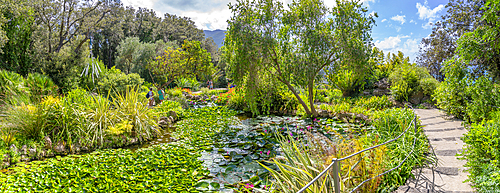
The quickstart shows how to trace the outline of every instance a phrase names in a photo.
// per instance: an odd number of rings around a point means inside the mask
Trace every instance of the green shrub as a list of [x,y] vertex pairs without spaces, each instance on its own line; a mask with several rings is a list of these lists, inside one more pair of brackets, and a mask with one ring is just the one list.
[[415,64],[411,64],[405,63],[398,67],[394,68],[394,71],[390,74],[389,79],[391,82],[391,91],[397,101],[408,101],[410,97],[414,94],[421,93],[428,95],[432,94],[437,85],[437,81],[430,75],[426,68],[417,66]]
[[435,93],[434,92],[437,88],[439,84],[439,82],[434,78],[430,77],[428,78],[424,78],[419,80],[419,82],[420,88],[421,88],[424,95],[431,96]]
[[30,101],[29,89],[25,85],[25,79],[20,75],[14,72],[4,70],[0,70],[0,101],[5,104],[15,105],[24,103],[29,105]]
[[458,118],[464,118],[465,116],[467,97],[468,99],[467,92],[468,85],[467,81],[469,74],[465,66],[453,60],[450,60],[444,63],[442,70],[445,77],[444,81],[440,83],[433,95],[434,100],[436,101],[437,107],[443,110],[447,113],[455,116]]
[[162,103],[156,106],[155,105],[154,111],[157,112],[160,117],[167,116],[169,116],[168,112],[171,111],[172,111],[176,112],[178,116],[182,116],[182,114],[184,111],[183,107],[182,109],[182,104],[176,101],[166,100],[165,99]]
[[470,167],[469,171],[470,173],[469,179],[478,192],[494,192],[500,189],[500,115],[500,111],[496,111],[495,113],[492,113],[492,120],[472,124],[468,131],[462,139],[466,145],[462,154],[467,160],[465,167]]
[[[13,130],[21,136],[27,139],[33,139],[38,140],[43,137],[43,131],[46,125],[47,119],[47,113],[44,108],[37,106],[27,105],[23,104],[19,106],[12,106],[7,112],[7,122],[10,123],[5,130]],[[6,132],[5,135],[6,137],[14,133],[10,132]]]
[[354,105],[369,110],[381,110],[394,107],[394,105],[390,99],[388,98],[390,97],[383,95],[385,96],[374,96],[367,98],[361,97],[356,100]]
[[25,83],[30,92],[31,100],[34,103],[39,103],[45,97],[49,95],[55,95],[57,94],[57,90],[58,88],[48,76],[36,73],[29,73],[26,79]]
[[342,91],[342,95],[345,96],[350,96],[355,93],[358,89],[364,85],[364,80],[360,77],[355,74],[354,71],[348,70],[340,70],[339,72],[334,75],[336,76],[328,77],[327,77],[330,84],[334,86],[336,88]]
[[128,74],[122,73],[119,69],[115,69],[114,67],[108,70],[107,70],[106,74],[104,74],[101,80],[98,84],[98,88],[100,93],[106,96],[109,92],[113,96],[117,94],[119,94],[123,95],[127,92],[127,88],[130,87],[134,87],[141,86],[144,82],[144,81],[139,75],[135,73]]
[[182,89],[178,87],[177,88],[169,89],[165,90],[165,92],[166,98],[167,98],[171,99],[169,98],[179,97],[183,97]]

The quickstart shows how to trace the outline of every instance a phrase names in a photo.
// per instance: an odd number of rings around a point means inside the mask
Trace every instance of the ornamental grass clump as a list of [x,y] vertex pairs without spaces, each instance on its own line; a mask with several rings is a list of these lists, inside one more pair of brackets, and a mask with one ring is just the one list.
[[116,115],[120,121],[129,120],[131,125],[133,125],[132,134],[140,136],[140,140],[148,139],[158,132],[157,127],[157,113],[150,109],[147,104],[147,99],[141,95],[137,88],[129,87],[124,95],[119,93],[113,100],[113,105],[116,110]]

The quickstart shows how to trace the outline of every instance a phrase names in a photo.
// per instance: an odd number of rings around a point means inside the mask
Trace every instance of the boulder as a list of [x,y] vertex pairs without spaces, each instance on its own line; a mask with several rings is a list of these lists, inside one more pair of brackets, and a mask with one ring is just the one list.
[[357,123],[364,122],[368,123],[372,121],[368,118],[368,116],[362,114],[348,113],[340,113],[336,115],[338,119],[339,119],[344,122],[349,123],[353,123],[351,122]]
[[217,96],[213,95],[211,97],[212,102],[213,101],[217,100]]
[[49,136],[45,136],[44,139],[45,148],[48,149],[52,149],[52,142]]
[[17,147],[13,144],[10,146],[10,150],[13,152],[18,152],[18,151]]
[[381,96],[390,94],[390,90],[386,89],[380,89],[378,88],[373,90],[373,95],[376,96]]
[[26,155],[21,155],[20,160],[20,161],[25,162],[31,161],[30,160],[30,158]]
[[327,118],[331,116],[330,115],[328,111],[319,109],[320,110],[316,110],[318,111],[318,115],[323,118]]
[[10,155],[8,154],[4,154],[3,156],[3,160],[1,161],[6,162],[10,162]]
[[368,90],[364,90],[362,93],[362,95],[367,96],[371,95],[371,92]]
[[162,127],[160,128],[165,128],[169,126],[170,122],[169,124],[167,117],[161,117],[158,123],[158,126]]
[[62,153],[66,152],[65,146],[63,142],[61,141],[59,141],[53,148],[54,152],[58,153]]
[[175,121],[178,120],[178,116],[176,112],[174,111],[170,111],[168,112],[169,116],[173,117],[174,122]]
[[373,84],[378,88],[381,89],[389,89],[390,87],[390,83],[388,79],[389,78],[384,78],[379,81]]
[[36,148],[29,148],[28,152],[28,156],[31,158],[35,158],[36,156],[37,151]]
[[26,145],[24,145],[21,147],[20,154],[23,155],[27,155],[28,153],[28,149]]
[[423,101],[422,99],[424,98],[424,94],[421,92],[417,92],[419,93],[414,94],[410,97],[409,102],[411,102],[413,104],[419,104]]

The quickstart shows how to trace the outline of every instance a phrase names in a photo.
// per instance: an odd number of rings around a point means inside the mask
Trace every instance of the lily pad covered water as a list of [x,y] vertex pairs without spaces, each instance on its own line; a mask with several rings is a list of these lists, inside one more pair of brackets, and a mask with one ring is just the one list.
[[337,135],[363,128],[363,125],[343,124],[337,121],[330,119],[313,120],[294,117],[261,117],[245,119],[239,119],[235,116],[237,112],[230,110],[225,107],[207,106],[199,109],[188,109],[184,114],[183,120],[177,123],[175,131],[169,134],[177,141],[154,145],[133,151],[128,149],[100,150],[90,154],[80,155],[49,159],[41,162],[32,162],[28,164],[20,164],[12,168],[8,172],[0,174],[0,185],[2,192],[34,191],[56,191],[73,192],[118,191],[127,190],[135,192],[151,191],[160,192],[171,192],[186,191],[190,192],[213,191],[232,192],[233,188],[237,188],[242,184],[248,184],[254,187],[266,188],[270,186],[268,171],[261,167],[258,162],[265,164],[270,168],[276,167],[264,161],[280,155],[280,147],[276,140],[276,134],[289,135],[305,141],[305,132],[321,133],[334,142]]

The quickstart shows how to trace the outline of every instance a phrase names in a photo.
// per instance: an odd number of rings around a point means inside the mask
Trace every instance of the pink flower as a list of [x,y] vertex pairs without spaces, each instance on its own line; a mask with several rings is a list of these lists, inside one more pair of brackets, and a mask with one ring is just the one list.
[[260,154],[262,154],[262,151],[260,151]]
[[253,188],[255,186],[252,184],[247,183],[245,187],[246,188]]
[[317,120],[315,117],[314,121],[316,122]]
[[311,126],[308,126],[307,129],[311,129]]
[[268,150],[267,155],[271,154],[270,153],[270,150]]
[[303,129],[300,129],[300,131],[303,131]]
[[267,132],[267,130],[264,130],[264,132]]
[[289,135],[290,133],[290,136],[294,136],[293,135],[290,131]]

